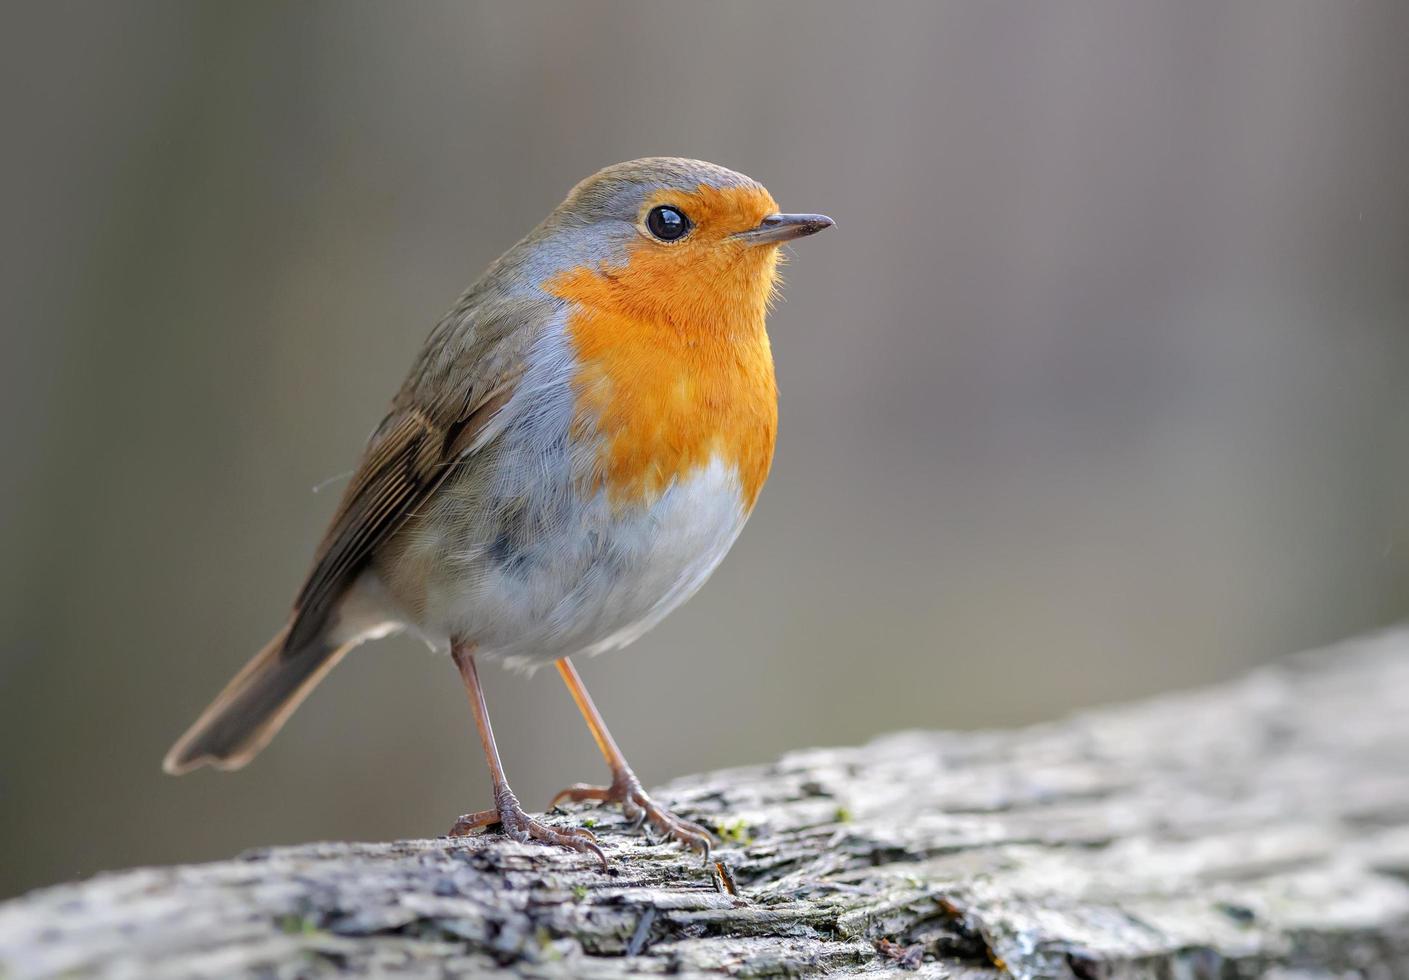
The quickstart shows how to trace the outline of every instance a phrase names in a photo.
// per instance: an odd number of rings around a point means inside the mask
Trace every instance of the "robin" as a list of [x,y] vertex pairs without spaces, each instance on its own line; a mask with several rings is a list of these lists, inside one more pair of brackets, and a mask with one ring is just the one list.
[[710,832],[671,813],[648,796],[613,739],[569,657],[596,654],[630,644],[700,588],[729,549],[753,509],[770,467],[776,432],[776,384],[764,319],[778,285],[779,245],[833,226],[823,214],[781,214],[768,190],[747,176],[701,161],[660,156],[610,166],[581,182],[541,224],[492,264],[435,328],[364,452],[283,628],[231,681],[166,755],[164,770],[179,775],[205,764],[237,770],[262,749],[325,674],[357,644],[404,629],[451,655],[465,686],[493,783],[494,807],[458,818],[452,836],[496,826],[518,841],[537,840],[606,858],[588,830],[551,828],[526,814],[511,789],[499,757],[476,665],[481,658],[528,670],[555,663],[611,770],[610,786],[570,786],[553,799],[620,803],[628,817],[708,856]]

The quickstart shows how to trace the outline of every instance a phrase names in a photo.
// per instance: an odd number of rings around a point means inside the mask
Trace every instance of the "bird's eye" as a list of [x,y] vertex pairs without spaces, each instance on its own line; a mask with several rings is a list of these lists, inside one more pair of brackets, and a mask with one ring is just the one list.
[[646,225],[651,234],[658,239],[669,242],[677,241],[686,235],[691,227],[691,223],[684,213],[671,206],[662,205],[653,208],[647,215]]

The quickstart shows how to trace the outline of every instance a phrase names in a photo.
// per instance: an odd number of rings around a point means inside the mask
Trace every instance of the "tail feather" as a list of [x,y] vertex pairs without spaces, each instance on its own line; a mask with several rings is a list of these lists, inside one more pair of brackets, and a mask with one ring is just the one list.
[[288,625],[238,673],[166,755],[162,768],[169,774],[180,775],[206,764],[230,771],[244,766],[268,743],[302,701],[354,644],[336,646],[317,635],[297,649],[285,649],[289,631]]

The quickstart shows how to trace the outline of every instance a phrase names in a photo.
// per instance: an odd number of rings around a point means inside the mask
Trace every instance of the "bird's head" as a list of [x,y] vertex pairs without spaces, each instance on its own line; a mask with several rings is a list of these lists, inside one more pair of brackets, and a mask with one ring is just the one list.
[[744,322],[760,325],[776,286],[780,244],[829,228],[834,222],[822,214],[783,214],[767,190],[751,178],[711,163],[680,158],[654,157],[609,166],[578,184],[534,236],[540,246],[558,254],[557,271],[545,278],[547,291],[589,301],[635,318],[675,324],[693,329],[735,327]]

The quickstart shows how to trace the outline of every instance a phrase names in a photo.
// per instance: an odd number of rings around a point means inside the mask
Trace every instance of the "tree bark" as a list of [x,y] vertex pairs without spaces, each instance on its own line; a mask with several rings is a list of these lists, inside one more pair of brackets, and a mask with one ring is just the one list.
[[663,973],[686,976],[908,976],[966,978],[1409,977],[1409,631],[1290,658],[1224,686],[1096,711],[1015,732],[902,732],[856,748],[797,751],[770,765],[680,779],[658,793],[684,815],[719,828],[726,839],[709,867],[675,847],[630,835],[619,814],[585,808],[551,819],[564,825],[592,820],[615,869],[604,875],[589,857],[493,836],[367,844],[328,843],[261,851],[214,864],[126,871],[38,891],[0,906],[0,977],[482,976],[610,978]]

